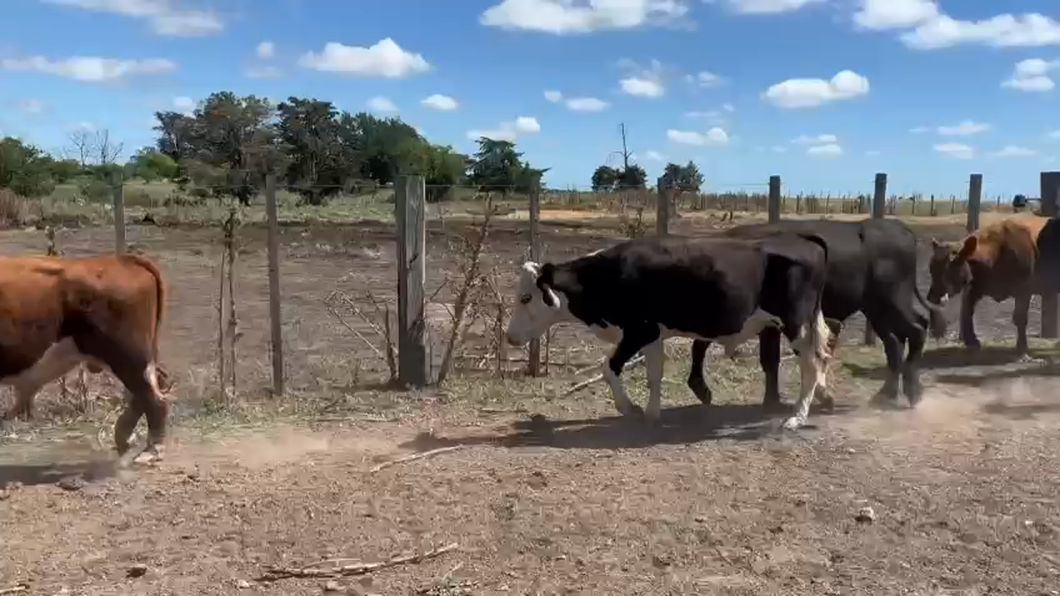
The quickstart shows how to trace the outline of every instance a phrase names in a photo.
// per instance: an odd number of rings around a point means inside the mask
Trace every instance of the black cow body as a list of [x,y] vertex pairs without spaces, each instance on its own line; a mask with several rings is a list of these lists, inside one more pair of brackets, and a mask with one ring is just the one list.
[[619,378],[625,364],[639,351],[645,354],[650,394],[645,416],[651,421],[658,419],[663,365],[663,341],[669,337],[680,336],[720,343],[731,351],[767,327],[780,329],[800,356],[803,384],[799,405],[785,426],[792,429],[804,423],[815,387],[825,385],[828,331],[820,312],[828,255],[825,242],[817,236],[782,234],[755,240],[730,239],[644,238],[623,242],[604,250],[560,264],[524,263],[521,274],[518,303],[508,327],[508,340],[518,346],[542,334],[556,322],[581,322],[603,339],[618,345],[602,370],[613,391],[616,407],[625,416],[640,410],[631,403]]
[[[929,325],[934,335],[943,336],[946,324],[941,309],[925,300],[916,284],[917,266],[917,244],[915,236],[905,224],[896,219],[868,219],[858,222],[820,221],[783,221],[772,224],[753,224],[730,229],[723,236],[734,238],[763,238],[778,234],[813,233],[825,240],[828,251],[827,275],[822,306],[824,318],[841,322],[861,310],[883,344],[890,374],[876,399],[897,400],[900,376],[903,392],[914,407],[921,397],[918,363],[923,351]],[[769,409],[781,406],[778,382],[780,355],[779,335],[772,329],[764,329],[760,334],[760,363],[766,376],[766,387],[762,406]],[[692,365],[688,385],[702,402],[709,403],[712,396],[703,376],[703,365],[709,342],[697,340],[692,345]],[[930,321],[914,309],[914,298],[929,312]],[[903,368],[902,358],[906,342],[909,347]]]

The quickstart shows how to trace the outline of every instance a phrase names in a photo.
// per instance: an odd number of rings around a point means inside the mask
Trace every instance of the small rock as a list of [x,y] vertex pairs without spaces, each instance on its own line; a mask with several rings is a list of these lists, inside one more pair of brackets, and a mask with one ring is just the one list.
[[869,506],[865,506],[860,509],[858,513],[855,517],[855,520],[860,523],[872,523],[876,520],[876,515],[873,509]]
[[148,569],[147,565],[142,563],[134,565],[128,569],[126,573],[127,577],[132,578],[136,578],[143,577],[147,573]]
[[78,491],[85,487],[85,481],[80,475],[70,475],[72,476],[67,476],[59,480],[56,484],[59,488],[68,491]]
[[334,580],[329,580],[324,584],[323,589],[324,592],[344,592],[343,586],[338,582]]
[[671,562],[665,557],[657,555],[652,555],[652,562],[653,566],[659,569],[664,569],[671,566]]
[[248,589],[252,586],[251,585],[247,580],[241,579],[236,581],[236,587],[240,589]]
[[13,481],[5,483],[4,489],[8,491],[14,491],[19,489],[23,487],[22,483],[18,481]]

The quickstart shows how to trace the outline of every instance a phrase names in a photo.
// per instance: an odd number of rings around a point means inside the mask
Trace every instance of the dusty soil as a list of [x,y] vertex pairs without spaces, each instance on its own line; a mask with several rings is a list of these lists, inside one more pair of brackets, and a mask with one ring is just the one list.
[[[118,470],[96,437],[106,406],[79,424],[56,426],[50,418],[0,429],[0,487],[15,482],[0,494],[0,589],[25,581],[29,594],[317,594],[326,586],[323,578],[255,582],[270,565],[302,565],[339,556],[373,562],[457,543],[457,549],[433,559],[337,581],[368,594],[1056,594],[1060,581],[1060,515],[1057,466],[1059,409],[1052,365],[1009,363],[1008,347],[989,348],[974,359],[950,345],[931,345],[927,365],[928,396],[918,410],[879,411],[864,404],[880,382],[880,348],[860,347],[861,318],[849,322],[835,384],[840,409],[834,415],[811,414],[812,427],[784,436],[756,410],[762,392],[753,344],[734,362],[712,355],[709,365],[717,404],[708,410],[695,405],[682,381],[687,372],[687,347],[671,349],[663,424],[654,431],[614,417],[607,388],[597,385],[567,398],[562,393],[604,351],[577,329],[565,328],[553,337],[549,378],[531,381],[511,372],[502,381],[466,367],[443,391],[412,395],[378,390],[383,365],[362,342],[328,314],[322,300],[335,289],[348,293],[368,313],[367,289],[382,301],[393,297],[393,237],[389,225],[284,228],[283,276],[285,349],[293,414],[241,423],[207,413],[214,398],[219,242],[217,230],[130,228],[129,239],[161,262],[171,281],[171,305],[163,349],[167,365],[178,374],[180,400],[167,459],[159,468]],[[263,230],[242,229],[238,286],[241,392],[249,397],[268,385],[268,322]],[[602,226],[544,225],[546,256],[558,260],[598,247],[615,236]],[[485,267],[511,271],[525,250],[526,236],[518,222],[503,222],[493,231]],[[113,246],[109,228],[63,232],[58,242],[67,254],[97,253]],[[436,229],[429,237],[428,266],[433,285],[458,272],[456,253]],[[1012,336],[1011,304],[983,303],[977,316],[981,338]],[[42,232],[0,232],[0,250],[9,253],[44,250]],[[371,472],[372,466],[405,454],[448,446],[461,448]],[[45,415],[68,418],[70,408],[52,387],[40,398]],[[675,224],[681,233],[707,233],[724,222],[690,218]],[[925,224],[916,228],[921,237],[959,237],[956,225]],[[114,395],[117,389],[104,378],[91,380],[93,395]],[[634,369],[626,377],[632,393],[643,398],[643,374]],[[793,365],[785,364],[786,396],[794,395]],[[1051,360],[1056,349],[1039,341],[1037,356]],[[474,336],[470,348],[488,352],[487,338]],[[347,322],[368,336],[371,328],[353,316]],[[467,226],[447,221],[446,232],[469,233]],[[872,521],[857,521],[864,508],[872,508]]]

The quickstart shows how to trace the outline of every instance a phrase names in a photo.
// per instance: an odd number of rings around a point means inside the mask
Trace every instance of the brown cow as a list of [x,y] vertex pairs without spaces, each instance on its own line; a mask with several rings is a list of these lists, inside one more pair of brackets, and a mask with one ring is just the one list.
[[107,367],[127,388],[127,402],[114,427],[114,444],[120,457],[130,449],[129,440],[141,416],[146,416],[149,434],[147,447],[134,459],[141,462],[161,458],[168,414],[168,376],[158,364],[158,335],[166,302],[166,281],[153,261],[138,255],[107,255],[84,258],[22,256],[0,257],[0,385],[12,385],[16,393],[15,404],[4,417],[31,416],[33,398],[41,388],[83,362],[95,373]]
[[981,297],[988,296],[999,302],[1009,298],[1015,298],[1015,306],[1012,319],[1018,334],[1016,349],[1017,355],[1025,355],[1028,350],[1027,332],[1028,312],[1032,295],[1039,292],[1040,255],[1038,246],[1039,236],[1048,222],[1048,218],[1027,214],[1013,217],[994,223],[968,235],[961,242],[946,244],[932,238],[933,254],[930,263],[931,286],[927,296],[928,301],[941,303],[949,296],[955,296],[963,291],[960,326],[961,337],[967,347],[978,350],[980,343],[975,334],[973,319],[974,309]]

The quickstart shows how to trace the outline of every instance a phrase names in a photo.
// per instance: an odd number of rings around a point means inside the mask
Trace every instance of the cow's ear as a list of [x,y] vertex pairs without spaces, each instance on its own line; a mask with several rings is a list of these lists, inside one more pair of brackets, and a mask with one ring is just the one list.
[[542,294],[542,299],[546,306],[555,309],[559,309],[559,300],[553,288],[554,284],[554,276],[556,268],[552,263],[545,263],[541,268],[541,272],[538,278],[537,285]]
[[978,237],[970,234],[965,240],[957,256],[961,260],[966,260],[972,256],[976,250],[978,245]]

